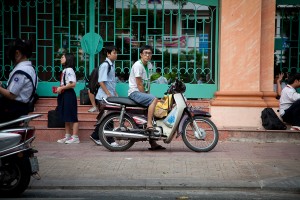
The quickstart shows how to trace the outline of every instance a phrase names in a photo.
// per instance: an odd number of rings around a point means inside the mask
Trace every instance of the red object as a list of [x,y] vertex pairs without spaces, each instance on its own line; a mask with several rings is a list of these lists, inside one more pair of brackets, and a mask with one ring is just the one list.
[[55,93],[57,93],[57,88],[59,87],[53,86],[52,88],[52,92]]

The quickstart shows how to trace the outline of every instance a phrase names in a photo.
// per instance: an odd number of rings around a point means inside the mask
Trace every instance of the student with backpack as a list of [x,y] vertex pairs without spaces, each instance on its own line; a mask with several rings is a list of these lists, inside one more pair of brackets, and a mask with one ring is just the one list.
[[25,41],[18,38],[9,43],[8,48],[7,54],[9,59],[14,63],[14,70],[10,73],[9,78],[6,84],[6,88],[0,81],[0,123],[12,120],[17,118],[22,115],[26,115],[31,111],[29,106],[34,96],[37,86],[38,78],[30,60],[29,59],[32,54],[32,43],[29,39]]
[[[106,60],[99,66],[98,75],[98,79],[97,83],[99,84],[92,84],[94,82],[96,82],[92,79],[91,78],[91,91],[96,90],[97,90],[96,97],[96,101],[100,102],[104,98],[110,97],[113,96],[117,96],[116,88],[115,69],[114,63],[117,58],[117,50],[115,46],[107,46],[104,48],[104,52],[106,55]],[[99,139],[98,133],[99,127],[100,126],[96,126],[94,131],[93,132],[90,137],[97,145],[102,145]],[[109,141],[111,144],[117,146],[118,144],[111,137],[111,141]],[[95,85],[95,89],[93,88]]]

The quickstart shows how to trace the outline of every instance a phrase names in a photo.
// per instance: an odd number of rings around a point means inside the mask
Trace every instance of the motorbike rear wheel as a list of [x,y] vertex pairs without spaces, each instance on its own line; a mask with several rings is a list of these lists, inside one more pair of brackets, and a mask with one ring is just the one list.
[[27,188],[29,184],[31,176],[31,167],[29,159],[27,158],[21,159],[23,158],[17,158],[15,159],[11,159],[3,162],[3,166],[1,166],[0,171],[0,193],[2,197],[17,197],[23,193]]
[[[120,114],[116,113],[113,114],[108,116],[101,121],[99,128],[99,138],[103,146],[111,151],[124,151],[128,149],[135,143],[134,141],[130,139],[122,138],[107,136],[104,134],[104,130],[110,131],[115,130],[121,124],[120,119]],[[123,119],[123,124],[122,128],[125,128],[122,130],[127,130],[129,128],[136,128],[135,125],[134,121],[129,117],[125,115]],[[115,142],[115,145],[112,145],[113,142]],[[117,130],[120,131],[122,131],[121,130]]]
[[196,152],[206,152],[210,151],[217,145],[219,137],[219,134],[217,128],[213,122],[209,119],[205,117],[197,116],[195,116],[194,119],[196,123],[196,124],[203,134],[204,135],[200,138],[196,131],[196,127],[194,127],[193,120],[191,119],[187,120],[184,124],[183,126],[182,137],[183,141],[188,148]]

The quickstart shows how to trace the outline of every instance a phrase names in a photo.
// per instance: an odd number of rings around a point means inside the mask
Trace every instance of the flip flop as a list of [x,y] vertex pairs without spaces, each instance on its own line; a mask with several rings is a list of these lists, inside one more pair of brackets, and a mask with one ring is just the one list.
[[166,150],[166,148],[160,145],[157,145],[157,146],[149,148],[147,149],[152,151],[161,150]]

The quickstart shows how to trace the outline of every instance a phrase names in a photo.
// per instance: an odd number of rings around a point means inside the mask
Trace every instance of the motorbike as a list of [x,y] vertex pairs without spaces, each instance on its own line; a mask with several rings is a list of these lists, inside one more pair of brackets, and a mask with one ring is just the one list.
[[0,123],[0,191],[1,197],[16,197],[20,195],[27,189],[32,175],[35,179],[41,179],[38,173],[39,169],[38,160],[34,154],[39,152],[32,147],[32,143],[35,138],[35,129],[33,126],[29,126],[30,121],[38,117],[43,116],[40,114],[35,114],[29,115],[22,116],[14,120],[2,123]]
[[[166,93],[171,97],[171,104],[167,117],[160,119],[154,117],[153,122],[154,131],[150,131],[146,129],[147,121],[147,108],[140,105],[127,97],[110,97],[103,99],[105,103],[100,105],[97,124],[99,127],[99,139],[104,147],[111,151],[124,151],[130,148],[135,142],[151,140],[161,140],[168,145],[174,138],[181,136],[184,143],[190,150],[197,152],[209,152],[217,145],[219,138],[218,130],[215,124],[209,119],[211,116],[209,112],[204,111],[200,108],[194,107],[188,104],[187,100],[184,95],[186,88],[183,82],[179,80],[175,80],[175,82],[170,85]],[[111,145],[112,138],[119,145]]]

